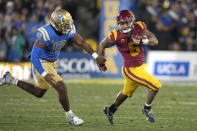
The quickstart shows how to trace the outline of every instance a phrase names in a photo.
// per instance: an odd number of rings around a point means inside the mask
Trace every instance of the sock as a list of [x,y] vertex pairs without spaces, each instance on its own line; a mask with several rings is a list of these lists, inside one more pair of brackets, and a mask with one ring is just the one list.
[[109,108],[109,110],[111,113],[115,113],[118,107],[116,105],[112,104]]
[[149,107],[152,105],[150,104],[144,104]]
[[151,104],[145,104],[144,107],[144,109],[151,109]]

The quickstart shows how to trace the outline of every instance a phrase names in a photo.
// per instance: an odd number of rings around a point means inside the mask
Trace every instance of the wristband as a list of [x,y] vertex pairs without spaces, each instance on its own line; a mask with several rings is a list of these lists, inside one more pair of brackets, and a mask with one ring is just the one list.
[[95,51],[92,55],[93,58],[96,59],[97,59],[98,55]]
[[41,75],[44,77],[48,74],[44,71]]
[[148,45],[149,41],[147,38],[146,39],[142,39],[142,42],[144,45]]

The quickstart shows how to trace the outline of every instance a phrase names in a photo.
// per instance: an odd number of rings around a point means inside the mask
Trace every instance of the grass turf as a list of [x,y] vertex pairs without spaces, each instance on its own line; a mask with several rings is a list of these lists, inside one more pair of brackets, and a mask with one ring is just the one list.
[[163,85],[163,86],[153,103],[153,114],[157,122],[151,123],[145,119],[141,112],[142,107],[145,102],[147,89],[144,87],[139,87],[134,96],[123,103],[114,116],[114,126],[110,126],[103,112],[103,108],[107,105],[109,105],[113,102],[116,95],[123,87],[123,80],[115,80],[93,79],[89,80],[66,81],[68,89],[71,107],[74,113],[81,117],[85,122],[83,125],[76,127],[69,125],[66,121],[63,110],[58,100],[57,93],[54,88],[50,88],[43,98],[36,98],[15,86],[4,85],[0,87],[0,131],[67,131],[71,130],[84,131],[118,131],[122,130],[127,131],[176,131],[197,131],[197,98],[196,100],[197,85]]

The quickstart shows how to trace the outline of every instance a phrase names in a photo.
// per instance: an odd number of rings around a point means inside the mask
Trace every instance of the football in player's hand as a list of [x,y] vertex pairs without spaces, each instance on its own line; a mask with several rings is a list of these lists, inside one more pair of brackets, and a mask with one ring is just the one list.
[[140,40],[143,38],[139,35],[134,35],[133,34],[132,39],[135,44],[140,44]]
[[135,44],[140,44],[142,39],[146,39],[148,37],[145,35],[134,35],[133,34],[132,39]]

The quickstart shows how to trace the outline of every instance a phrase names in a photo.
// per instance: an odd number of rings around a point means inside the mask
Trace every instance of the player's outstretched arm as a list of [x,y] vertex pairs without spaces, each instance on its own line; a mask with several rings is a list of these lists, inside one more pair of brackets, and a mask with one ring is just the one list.
[[79,33],[76,33],[75,37],[72,38],[73,41],[79,46],[83,49],[87,51],[88,53],[92,55],[95,60],[96,58],[96,63],[99,64],[105,64],[106,59],[102,56],[100,56],[94,51],[90,45],[86,43],[84,39],[81,37]]
[[115,45],[115,42],[111,40],[107,37],[104,39],[103,39],[99,45],[99,52],[98,50],[99,54],[99,55],[104,56],[105,54],[105,48],[107,48],[111,47]]
[[149,31],[147,28],[144,32],[148,39],[148,45],[152,46],[157,45],[158,45],[158,40],[154,34],[150,31]]
[[[105,52],[105,48],[108,48],[113,46],[114,44],[115,46],[115,43],[107,37],[103,40],[102,40],[100,44],[99,45],[99,51],[98,51],[100,56],[103,56],[104,58]],[[106,71],[107,69],[106,65],[105,64],[102,64],[98,65],[98,66],[101,71]]]

